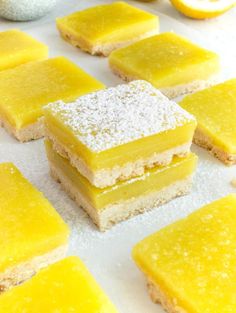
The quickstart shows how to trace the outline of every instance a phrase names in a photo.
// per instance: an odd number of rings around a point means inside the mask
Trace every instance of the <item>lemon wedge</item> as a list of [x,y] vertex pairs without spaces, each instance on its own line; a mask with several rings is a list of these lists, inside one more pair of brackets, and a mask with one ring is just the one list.
[[235,6],[236,2],[235,0],[170,0],[174,7],[180,12],[186,16],[196,19],[205,19],[217,17],[230,9],[234,6]]

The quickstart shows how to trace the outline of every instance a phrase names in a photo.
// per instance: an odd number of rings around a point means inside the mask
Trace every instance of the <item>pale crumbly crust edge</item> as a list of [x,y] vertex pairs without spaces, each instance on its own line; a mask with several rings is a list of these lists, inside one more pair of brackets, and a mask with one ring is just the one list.
[[161,304],[165,311],[169,313],[188,313],[186,310],[179,306],[175,303],[174,299],[170,299],[163,291],[160,287],[160,286],[155,283],[149,278],[147,276],[147,286],[149,294],[153,302],[156,303]]
[[180,180],[159,191],[144,195],[124,201],[106,206],[106,207],[101,210],[97,210],[91,205],[80,191],[66,176],[62,171],[51,162],[49,160],[51,176],[58,182],[61,183],[62,187],[66,192],[90,217],[93,221],[95,225],[97,225],[100,231],[106,231],[116,224],[123,221],[153,209],[177,197],[185,195],[191,191],[192,183],[192,175],[189,176],[182,180]]
[[19,130],[18,130],[11,125],[7,120],[3,119],[0,120],[0,126],[4,128],[5,128],[5,130],[13,136],[19,141],[23,143],[23,142],[27,142],[33,140],[39,139],[43,137],[44,137],[44,123],[43,118],[39,118],[36,122],[25,127]]
[[57,26],[61,36],[64,40],[68,42],[72,45],[92,55],[102,56],[106,57],[110,55],[111,52],[119,48],[121,48],[129,45],[140,40],[156,35],[160,32],[158,28],[150,30],[147,32],[128,40],[123,41],[115,43],[111,43],[96,45],[92,45],[81,37],[77,37],[70,33],[60,28],[60,26]]
[[103,188],[114,185],[119,181],[125,180],[142,175],[147,168],[151,168],[158,165],[167,165],[171,163],[173,156],[186,157],[190,153],[191,141],[184,144],[165,151],[160,153],[155,153],[148,158],[144,159],[139,159],[134,162],[127,163],[122,166],[116,166],[112,168],[108,169],[104,169],[96,171],[91,171],[85,162],[80,158],[69,150],[66,146],[62,144],[46,129],[45,131],[47,139],[51,142],[54,150],[60,155],[70,161],[71,165],[75,167],[82,175],[88,179],[91,184],[99,188]]
[[194,143],[203,148],[207,150],[213,155],[221,161],[227,165],[232,165],[236,164],[236,154],[231,154],[224,151],[215,145],[214,144],[209,136],[207,135],[202,131],[197,128],[194,135],[194,140],[193,138]]
[[23,262],[15,266],[8,268],[4,272],[0,273],[0,293],[9,289],[14,286],[18,285],[23,282],[29,279],[40,270],[45,267],[58,261],[65,257],[68,248],[67,244],[58,247],[51,251],[45,254],[38,256],[34,257],[26,262]]
[[[220,82],[220,78],[218,74],[214,74],[206,80],[196,80],[186,84],[178,85],[171,87],[161,88],[159,89],[164,95],[170,99],[173,99],[178,97],[182,95],[188,94],[205,89],[205,88],[210,87]],[[118,76],[123,80],[127,82],[129,82],[135,80],[140,79],[139,77],[135,77],[128,75],[127,75],[115,66],[110,62],[110,67],[114,74]]]

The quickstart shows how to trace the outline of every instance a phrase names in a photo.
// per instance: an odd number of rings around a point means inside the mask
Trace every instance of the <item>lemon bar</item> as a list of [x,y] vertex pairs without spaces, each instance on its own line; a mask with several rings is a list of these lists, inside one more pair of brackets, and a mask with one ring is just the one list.
[[2,125],[19,140],[23,142],[33,139],[38,139],[44,135],[43,123],[42,119],[43,113],[42,107],[50,103],[58,100],[71,101],[80,96],[87,93],[104,88],[104,85],[86,73],[69,60],[63,57],[57,57],[48,60],[33,62],[16,67],[16,68],[0,72],[0,120]]
[[29,35],[17,29],[9,30],[0,33],[0,71],[16,67],[17,66],[31,61],[42,60],[47,58],[48,54],[48,47],[42,43],[39,42],[33,38]]
[[150,84],[144,81],[136,81],[130,83],[92,93],[81,97],[75,101],[67,104],[60,101],[46,107],[45,112],[46,135],[52,142],[56,151],[70,160],[73,166],[94,185],[101,188],[113,185],[118,181],[128,179],[142,174],[146,168],[160,164],[164,165],[170,163],[174,155],[185,156],[189,153],[193,135],[196,125],[195,119],[174,102],[173,103]]
[[119,182],[115,185],[104,188],[98,188],[94,186],[74,168],[66,158],[61,157],[58,153],[54,151],[50,142],[46,140],[46,149],[51,171],[51,175],[60,183],[65,190],[88,214],[102,232],[110,228],[115,224],[119,222],[163,204],[178,196],[184,195],[190,191],[192,183],[192,178],[196,165],[197,158],[193,153],[184,158],[174,157],[173,161],[168,166],[158,166],[148,170],[142,175],[133,179]]
[[215,82],[220,68],[218,55],[210,51],[204,49],[194,44],[188,40],[174,33],[167,32],[143,40],[112,52],[109,58],[110,66],[114,73],[118,75],[125,80],[130,81],[136,79],[143,79],[148,81],[170,98],[176,97],[182,94],[189,93],[203,88]]
[[42,270],[28,281],[19,286],[15,287],[1,295],[0,300],[0,311],[10,313],[32,313],[41,312],[54,313],[58,312],[63,313],[75,312],[80,313],[118,313],[115,307],[98,284],[85,266],[79,258],[72,256],[73,257],[68,257]]
[[200,146],[205,148],[215,155],[215,156],[226,164],[231,165],[236,163],[236,125],[235,121],[236,111],[236,79],[232,79],[225,82],[196,93],[185,97],[180,103],[180,105],[195,116],[198,122],[198,126],[194,136],[194,142]]
[[165,309],[170,313],[195,313],[204,312],[225,313],[234,312],[236,305],[235,291],[236,271],[236,230],[235,226],[236,214],[236,194],[232,194],[220,199],[205,206],[186,218],[166,227],[154,234],[148,237],[136,245],[133,251],[133,257],[137,264],[147,277],[150,295],[155,302],[160,302]]
[[159,27],[159,21],[158,17],[121,1],[108,4],[100,5],[86,9],[82,11],[76,12],[70,15],[56,20],[58,29],[64,39],[73,45],[93,55],[101,55],[106,56],[116,49],[158,33]]
[[29,278],[40,269],[64,257],[67,249],[69,232],[68,228],[56,211],[40,192],[35,189],[22,175],[16,167],[11,163],[0,163],[0,229],[1,233],[0,248],[0,290],[2,291]]

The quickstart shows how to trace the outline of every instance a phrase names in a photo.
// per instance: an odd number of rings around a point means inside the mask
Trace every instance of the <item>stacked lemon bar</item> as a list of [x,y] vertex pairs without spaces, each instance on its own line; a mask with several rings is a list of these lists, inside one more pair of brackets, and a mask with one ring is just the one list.
[[189,152],[196,123],[193,117],[174,102],[164,96],[148,82],[142,81],[135,81],[128,84],[121,85],[85,95],[70,103],[65,103],[61,101],[50,104],[45,109],[46,149],[53,177],[60,182],[69,195],[88,213],[100,230],[106,230],[114,224],[166,202],[178,196],[185,194],[190,191],[192,177],[196,164],[196,156]]

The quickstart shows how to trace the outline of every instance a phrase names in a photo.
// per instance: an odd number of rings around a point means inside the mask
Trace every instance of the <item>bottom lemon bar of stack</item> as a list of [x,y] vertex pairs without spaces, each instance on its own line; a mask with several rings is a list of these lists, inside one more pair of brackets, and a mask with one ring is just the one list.
[[235,312],[236,304],[236,298],[235,294],[236,286],[236,229],[235,225],[236,217],[236,194],[232,194],[211,203],[205,206],[183,219],[168,226],[154,234],[148,237],[136,245],[133,251],[133,257],[138,266],[144,273],[148,280],[148,284],[150,295],[154,302],[160,302],[168,313],[226,313]]
[[[18,169],[11,163],[0,163],[0,230],[1,234],[0,247],[0,292],[20,283],[31,277],[36,272],[42,268],[64,257],[67,250],[69,235],[69,229],[57,212],[43,195],[25,179]],[[9,312],[5,311],[0,310],[0,312]]]
[[169,166],[159,166],[145,171],[144,175],[128,180],[119,182],[112,186],[104,188],[98,188],[94,186],[73,167],[68,160],[62,157],[53,150],[51,142],[47,141],[45,143],[52,176],[61,183],[66,192],[87,212],[99,229],[103,231],[110,228],[115,224],[131,217],[149,210],[154,207],[162,204],[178,196],[184,195],[190,191],[192,183],[192,176],[196,166],[197,156],[191,153],[185,158],[175,157]]
[[41,271],[31,279],[19,286],[15,287],[1,295],[0,300],[0,312],[11,313],[36,313],[40,312],[51,313],[73,313],[119,313],[84,265],[78,257],[69,257],[56,263]]

